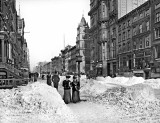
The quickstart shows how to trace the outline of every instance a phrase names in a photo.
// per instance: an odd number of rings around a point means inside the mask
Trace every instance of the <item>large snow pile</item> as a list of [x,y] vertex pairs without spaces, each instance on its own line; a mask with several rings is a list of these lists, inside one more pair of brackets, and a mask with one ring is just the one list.
[[144,78],[140,77],[135,77],[135,76],[127,78],[128,77],[118,77],[112,78],[108,76],[109,77],[103,78],[105,77],[97,77],[96,80],[102,82],[103,82],[103,84],[109,83],[110,84],[127,85],[126,86],[137,84],[140,83],[143,83],[145,81]]
[[68,107],[67,107],[59,94],[55,88],[51,87],[46,84],[38,82],[35,83],[31,84],[30,84],[24,87],[16,88],[18,89],[4,90],[0,90],[0,122],[3,123],[12,123],[16,122],[22,123],[20,122],[27,123],[29,122],[40,123],[67,123],[73,122],[73,123],[77,122],[75,117]]
[[160,89],[160,79],[147,79],[149,80],[145,80],[144,83],[151,86],[152,88],[156,89]]
[[142,78],[138,77],[134,77],[128,78],[123,77],[109,78],[111,77],[101,78],[100,77],[96,79],[98,80],[93,80],[91,79],[85,86],[81,88],[81,94],[84,95],[89,95],[87,99],[91,101],[97,102],[107,105],[105,106],[110,106],[117,107],[117,112],[119,111],[120,112],[118,117],[121,118],[131,121],[136,122],[151,122],[149,121],[156,122],[160,122],[160,100],[157,99],[154,92],[154,87],[157,89],[159,86],[159,80],[154,80],[149,81],[149,80],[146,81]]

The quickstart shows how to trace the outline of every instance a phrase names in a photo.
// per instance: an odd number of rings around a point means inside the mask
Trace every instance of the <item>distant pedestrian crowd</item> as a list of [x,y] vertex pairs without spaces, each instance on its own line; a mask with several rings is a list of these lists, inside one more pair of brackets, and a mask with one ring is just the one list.
[[[77,79],[77,76],[75,75],[74,74],[72,83],[69,79],[70,79],[70,76],[68,75],[67,74],[66,78],[62,83],[63,89],[64,87],[64,92],[63,99],[66,104],[70,103],[71,102],[75,103],[80,101],[80,96],[79,92],[80,88],[80,83]],[[57,90],[58,92],[58,88],[60,79],[57,71],[56,73],[55,71],[54,75],[51,76],[50,72],[49,74],[48,72],[47,79],[47,84],[50,86],[52,86],[53,83],[53,85]],[[72,88],[72,93],[71,91]]]
[[32,73],[30,71],[29,76],[29,82],[36,82],[39,76],[39,73],[36,73],[38,72]]

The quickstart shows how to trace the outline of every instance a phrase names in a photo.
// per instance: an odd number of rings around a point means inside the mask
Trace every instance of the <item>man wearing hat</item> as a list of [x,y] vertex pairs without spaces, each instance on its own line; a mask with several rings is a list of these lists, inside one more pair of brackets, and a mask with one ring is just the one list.
[[63,98],[65,103],[67,104],[71,102],[71,91],[70,93],[71,85],[71,81],[69,80],[70,76],[68,75],[67,75],[65,80],[63,81],[62,85],[64,88],[64,94]]
[[47,83],[50,87],[51,85],[51,76],[50,72],[48,72],[47,79]]
[[55,71],[55,73],[52,77],[52,81],[54,85],[54,86],[58,91],[58,87],[60,79],[57,71]]

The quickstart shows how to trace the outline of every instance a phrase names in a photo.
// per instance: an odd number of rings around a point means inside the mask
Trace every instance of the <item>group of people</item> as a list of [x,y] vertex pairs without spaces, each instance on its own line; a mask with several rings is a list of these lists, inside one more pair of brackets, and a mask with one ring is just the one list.
[[36,82],[39,76],[40,75],[36,72],[34,73],[30,73],[29,71],[29,82]]
[[47,84],[50,86],[52,86],[52,81],[54,86],[58,91],[58,87],[60,79],[58,73],[59,72],[55,72],[55,73],[52,77],[50,73],[48,73],[47,78]]
[[[77,76],[74,75],[73,77],[73,81],[71,82],[69,74],[68,76],[67,74],[66,78],[62,83],[63,89],[64,87],[64,92],[63,99],[66,104],[70,103],[71,102],[75,103],[80,101],[79,88],[80,90],[80,83],[77,79]],[[59,83],[60,79],[58,74],[56,71],[55,73],[52,77],[50,73],[48,73],[47,78],[47,84],[50,86],[52,86],[52,82],[53,82],[53,86],[58,90]]]
[[[66,104],[70,103],[71,102],[76,103],[80,101],[79,88],[80,90],[80,82],[78,81],[76,76],[73,76],[73,81],[72,82],[68,79],[71,77],[67,75],[65,80],[63,81],[62,85],[64,88],[64,92],[63,99]],[[71,91],[71,87],[72,89],[72,94]]]

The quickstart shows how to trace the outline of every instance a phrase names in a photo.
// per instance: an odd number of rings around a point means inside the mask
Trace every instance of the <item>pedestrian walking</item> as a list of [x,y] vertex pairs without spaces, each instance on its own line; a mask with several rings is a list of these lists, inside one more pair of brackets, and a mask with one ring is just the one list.
[[71,101],[71,90],[70,92],[71,86],[71,81],[69,80],[70,76],[67,75],[65,80],[63,81],[62,85],[64,88],[64,92],[63,99],[66,104],[70,103]]
[[76,103],[80,101],[80,96],[79,92],[80,86],[80,82],[78,81],[76,76],[73,76],[73,82],[71,83],[72,89],[72,99],[73,103]]
[[48,72],[47,77],[47,83],[50,87],[51,85],[51,76],[50,72]]
[[58,74],[59,73],[55,71],[55,73],[52,77],[52,81],[54,85],[54,86],[58,91],[58,87],[60,79]]
[[31,81],[32,73],[29,72],[29,83]]
[[37,73],[38,72],[34,73],[34,82],[36,82],[38,78],[39,74]]
[[44,74],[42,74],[42,80],[44,80]]

